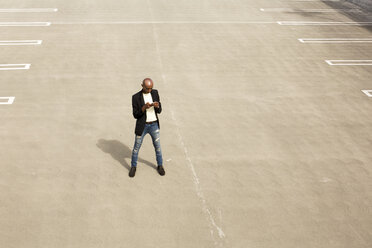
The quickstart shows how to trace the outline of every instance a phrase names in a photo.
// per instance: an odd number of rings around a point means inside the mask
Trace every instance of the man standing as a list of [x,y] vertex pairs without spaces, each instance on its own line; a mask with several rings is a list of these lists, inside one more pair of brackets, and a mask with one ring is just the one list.
[[159,120],[157,115],[161,113],[162,109],[158,92],[156,89],[153,89],[153,81],[149,78],[145,78],[142,83],[142,90],[132,96],[132,101],[133,115],[136,120],[136,124],[135,131],[136,136],[134,145],[132,153],[131,164],[131,168],[129,174],[130,177],[134,177],[135,175],[137,165],[138,155],[144,137],[148,132],[151,136],[156,155],[157,165],[158,165],[157,170],[161,176],[165,175],[163,164],[161,148],[160,143],[160,127]]

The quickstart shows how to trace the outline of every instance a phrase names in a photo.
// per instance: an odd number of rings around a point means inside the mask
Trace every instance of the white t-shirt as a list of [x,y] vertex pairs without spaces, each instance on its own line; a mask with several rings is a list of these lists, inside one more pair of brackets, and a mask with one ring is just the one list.
[[[154,106],[149,107],[151,108],[146,109],[146,122],[150,122],[158,120],[157,119],[155,113],[155,111]],[[143,92],[144,103],[146,104],[147,102],[152,103],[153,103],[153,99],[152,98],[151,93],[144,94]]]

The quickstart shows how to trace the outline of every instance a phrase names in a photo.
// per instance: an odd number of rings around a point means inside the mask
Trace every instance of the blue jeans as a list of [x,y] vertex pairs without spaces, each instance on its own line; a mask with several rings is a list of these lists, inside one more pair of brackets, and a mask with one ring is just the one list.
[[141,136],[136,136],[134,145],[132,153],[131,164],[132,168],[137,166],[138,154],[143,140],[145,135],[148,133],[150,134],[152,139],[153,145],[155,149],[157,164],[159,165],[163,165],[162,155],[160,143],[160,130],[157,122],[156,122],[149,124],[145,124],[145,127],[143,132]]

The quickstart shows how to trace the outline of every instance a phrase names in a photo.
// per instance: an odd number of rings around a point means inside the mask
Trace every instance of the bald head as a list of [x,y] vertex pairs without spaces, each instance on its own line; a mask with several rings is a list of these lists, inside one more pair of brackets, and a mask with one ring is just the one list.
[[151,78],[145,78],[142,83],[142,84],[147,86],[148,87],[152,86],[151,87],[153,86],[153,82]]
[[150,93],[153,87],[153,82],[151,78],[145,78],[142,83],[143,91],[145,93]]

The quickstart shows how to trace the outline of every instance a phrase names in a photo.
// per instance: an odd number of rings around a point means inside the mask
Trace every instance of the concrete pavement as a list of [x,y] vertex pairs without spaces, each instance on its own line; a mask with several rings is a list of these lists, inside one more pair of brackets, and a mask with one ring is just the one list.
[[[50,27],[0,27],[2,34],[1,40],[43,40],[42,44],[34,46],[0,46],[2,57],[0,64],[32,64],[29,70],[1,70],[0,97],[15,96],[14,104],[0,105],[1,124],[0,129],[0,194],[2,201],[0,209],[0,243],[9,248],[52,247],[201,247],[366,248],[372,245],[372,220],[370,216],[372,202],[371,163],[372,99],[361,90],[372,90],[372,66],[331,66],[324,60],[372,60],[372,43],[301,43],[298,38],[371,38],[370,26],[344,25],[278,25],[278,21],[333,22],[356,22],[343,12],[264,12],[259,8],[326,9],[331,7],[322,2],[276,1],[171,1],[166,0],[142,1],[31,1],[1,1],[1,8],[58,8],[58,12],[42,13],[0,13],[0,22],[51,22]],[[163,111],[160,115],[162,148],[166,176],[157,175],[155,155],[150,136],[146,137],[142,146],[136,176],[128,178],[135,123],[131,110],[131,95],[140,90],[141,80],[151,76],[160,95]],[[364,18],[365,12],[356,13]]]

